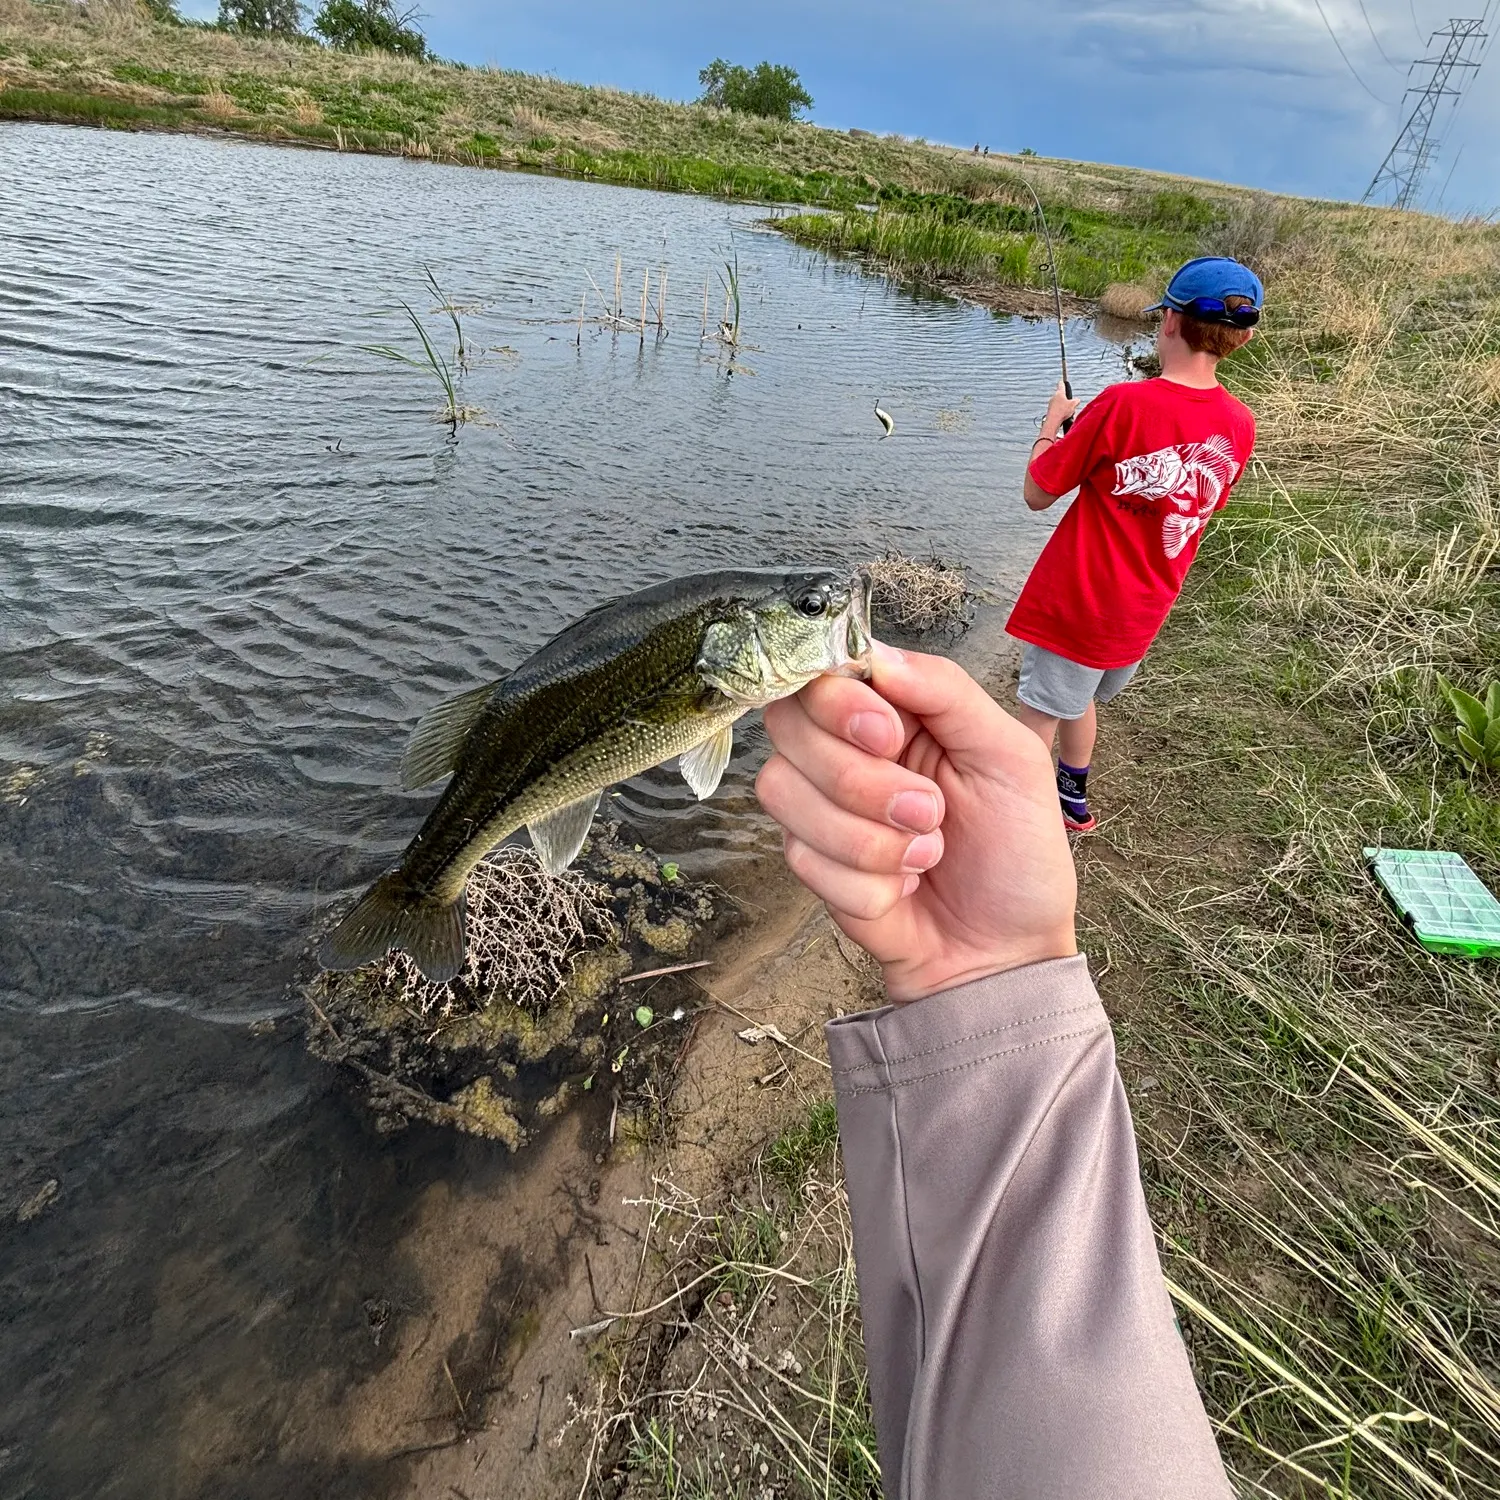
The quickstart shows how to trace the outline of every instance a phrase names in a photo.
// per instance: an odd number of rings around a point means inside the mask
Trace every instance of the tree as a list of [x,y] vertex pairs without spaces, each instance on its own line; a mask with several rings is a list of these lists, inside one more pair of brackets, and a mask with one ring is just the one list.
[[792,121],[813,107],[813,99],[803,86],[796,70],[787,65],[776,65],[763,61],[752,70],[717,59],[700,71],[699,80],[705,91],[698,102],[719,108],[739,111],[769,118]]
[[374,48],[421,60],[427,56],[427,45],[421,32],[412,24],[418,13],[415,8],[398,11],[394,0],[326,0],[313,22],[313,28],[329,45],[345,50]]
[[220,0],[218,22],[220,28],[249,34],[295,36],[300,36],[302,7],[297,0]]

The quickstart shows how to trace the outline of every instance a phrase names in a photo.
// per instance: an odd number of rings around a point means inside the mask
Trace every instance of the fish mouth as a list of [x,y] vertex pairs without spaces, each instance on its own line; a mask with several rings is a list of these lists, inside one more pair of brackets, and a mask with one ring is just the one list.
[[849,604],[841,624],[843,631],[842,654],[845,659],[833,674],[868,679],[873,675],[873,632],[870,619],[873,579],[867,571],[860,569],[854,573],[849,583]]

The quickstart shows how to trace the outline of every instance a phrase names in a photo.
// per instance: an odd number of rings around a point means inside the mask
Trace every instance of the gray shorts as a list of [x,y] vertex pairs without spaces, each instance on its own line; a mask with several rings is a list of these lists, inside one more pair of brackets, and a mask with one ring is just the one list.
[[1021,702],[1047,716],[1074,721],[1085,714],[1091,700],[1105,704],[1118,695],[1128,684],[1139,668],[1140,662],[1113,669],[1090,668],[1031,643],[1023,644],[1017,696]]

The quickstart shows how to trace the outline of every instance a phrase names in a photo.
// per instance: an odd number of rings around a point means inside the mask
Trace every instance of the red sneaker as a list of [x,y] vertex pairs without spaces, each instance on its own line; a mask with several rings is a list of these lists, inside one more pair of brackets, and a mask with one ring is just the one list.
[[1094,831],[1098,826],[1097,818],[1090,811],[1084,820],[1080,820],[1070,814],[1065,804],[1060,804],[1062,808],[1062,814],[1065,827],[1069,833],[1084,834]]

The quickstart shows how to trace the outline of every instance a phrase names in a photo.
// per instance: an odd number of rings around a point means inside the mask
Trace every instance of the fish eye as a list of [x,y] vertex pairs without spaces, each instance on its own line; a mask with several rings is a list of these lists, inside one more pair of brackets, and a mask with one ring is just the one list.
[[828,600],[826,594],[819,589],[807,592],[795,601],[795,606],[800,613],[810,618],[817,618],[826,613],[828,606]]

